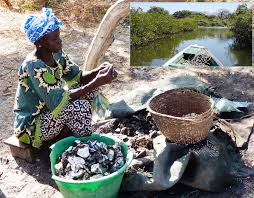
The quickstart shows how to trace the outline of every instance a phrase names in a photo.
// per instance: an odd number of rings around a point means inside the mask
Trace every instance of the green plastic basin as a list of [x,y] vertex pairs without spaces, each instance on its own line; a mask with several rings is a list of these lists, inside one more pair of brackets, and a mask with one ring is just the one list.
[[[101,136],[97,134],[92,134],[91,136],[78,138],[74,137],[68,137],[61,140],[52,145],[52,150],[50,156],[52,175],[52,179],[54,179],[60,191],[65,198],[113,198],[117,197],[120,187],[124,173],[127,168],[130,164],[133,158],[133,153],[128,150],[128,146],[123,142],[118,140],[118,139],[106,136]],[[97,179],[83,181],[69,180],[59,177],[56,174],[55,167],[54,169],[56,163],[58,159],[61,155],[68,147],[72,145],[75,140],[92,140],[98,140],[99,142],[103,142],[108,145],[112,145],[116,142],[120,142],[121,149],[123,154],[126,158],[126,162],[122,168],[115,172],[107,176]]]

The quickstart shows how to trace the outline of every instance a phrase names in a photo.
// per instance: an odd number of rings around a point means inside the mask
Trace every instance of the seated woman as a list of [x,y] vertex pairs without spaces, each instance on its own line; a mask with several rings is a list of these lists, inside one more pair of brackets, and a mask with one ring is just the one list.
[[15,105],[14,109],[15,115],[15,133],[19,140],[25,143],[30,144],[34,147],[39,148],[43,142],[54,139],[65,131],[71,131],[74,136],[85,136],[89,135],[93,132],[91,124],[91,106],[90,102],[94,99],[95,90],[102,85],[110,83],[117,75],[112,65],[105,63],[99,67],[83,75],[79,67],[72,62],[62,51],[62,42],[59,36],[59,29],[64,24],[53,14],[51,9],[44,7],[42,15],[30,15],[24,22],[23,30],[28,38],[37,48],[28,55],[19,69],[19,82],[16,94]]

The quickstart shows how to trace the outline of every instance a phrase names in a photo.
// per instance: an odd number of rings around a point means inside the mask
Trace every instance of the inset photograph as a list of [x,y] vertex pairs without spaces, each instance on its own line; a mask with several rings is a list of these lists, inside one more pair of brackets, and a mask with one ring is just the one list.
[[253,3],[233,2],[229,3],[201,2],[203,3],[179,2],[132,2],[130,5],[131,9],[130,13],[131,31],[130,40],[131,49],[130,66],[167,66],[178,67],[201,66],[223,67],[242,66],[252,66],[252,9]]

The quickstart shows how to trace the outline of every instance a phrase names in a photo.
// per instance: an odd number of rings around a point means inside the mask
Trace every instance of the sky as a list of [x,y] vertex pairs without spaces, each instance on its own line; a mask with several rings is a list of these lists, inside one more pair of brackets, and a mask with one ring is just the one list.
[[[147,11],[150,7],[155,6],[162,7],[167,10],[168,10],[170,14],[172,14],[177,11],[184,10],[194,11],[203,12],[211,14],[215,13],[219,10],[223,9],[227,9],[229,12],[233,12],[237,9],[238,5],[242,4],[244,3],[238,2],[234,2],[226,3],[222,2],[218,3],[212,2],[169,2],[166,3],[162,2],[132,2],[131,5],[131,7],[136,7],[134,8],[140,7],[144,10],[142,11]],[[252,7],[250,6],[254,3],[246,3],[248,7]]]

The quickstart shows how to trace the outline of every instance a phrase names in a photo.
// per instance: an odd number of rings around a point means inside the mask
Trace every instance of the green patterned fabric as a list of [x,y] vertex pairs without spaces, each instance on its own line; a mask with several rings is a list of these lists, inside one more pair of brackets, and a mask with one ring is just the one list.
[[31,143],[29,135],[27,133],[23,133],[23,135],[22,133],[19,139],[23,142],[27,144],[30,144]]
[[40,125],[38,120],[39,114],[45,110],[51,111],[54,116],[57,117],[68,103],[69,99],[70,91],[63,88],[68,82],[74,82],[78,84],[80,80],[81,71],[78,66],[74,63],[63,53],[59,52],[52,55],[59,66],[54,68],[47,65],[42,61],[38,59],[34,59],[29,56],[24,61],[19,69],[18,76],[19,74],[19,84],[16,93],[14,110],[15,114],[15,124],[14,122],[16,136],[23,142],[38,148],[41,144],[41,140]]
[[32,143],[32,146],[36,148],[38,148],[42,145],[41,138],[42,135],[41,130],[41,126],[39,117],[37,117],[35,123],[34,139]]
[[108,99],[103,95],[101,93],[97,92],[95,96],[95,98],[92,103],[92,105],[91,103],[92,112],[95,112],[100,118],[105,117],[106,111],[110,109],[109,108],[110,103]]
[[77,74],[72,80],[69,81],[66,81],[66,83],[69,88],[78,84],[79,84],[80,78],[81,73]]
[[65,91],[67,92],[64,92],[62,96],[63,96],[61,101],[57,107],[53,110],[52,115],[55,117],[59,116],[59,115],[63,109],[68,103],[70,98],[70,91]]

